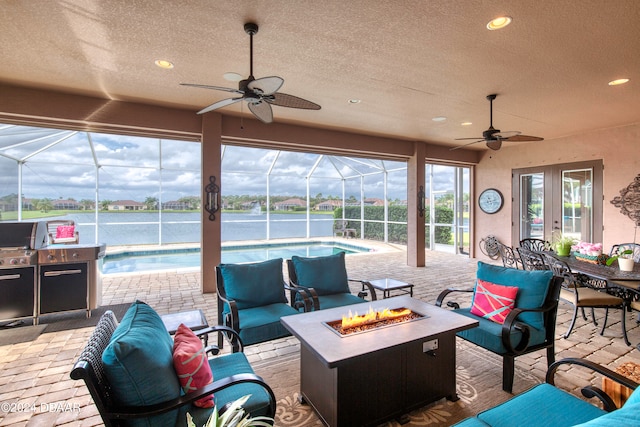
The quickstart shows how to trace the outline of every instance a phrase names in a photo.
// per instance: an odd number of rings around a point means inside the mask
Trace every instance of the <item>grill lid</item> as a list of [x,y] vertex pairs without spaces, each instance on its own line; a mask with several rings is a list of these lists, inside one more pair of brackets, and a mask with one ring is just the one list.
[[46,226],[46,222],[0,222],[0,248],[39,249],[45,245],[47,239]]

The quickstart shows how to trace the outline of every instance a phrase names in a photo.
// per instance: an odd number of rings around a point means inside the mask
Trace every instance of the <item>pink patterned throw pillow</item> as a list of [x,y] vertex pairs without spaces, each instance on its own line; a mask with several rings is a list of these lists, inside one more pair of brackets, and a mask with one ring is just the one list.
[[[174,336],[173,359],[174,367],[177,372],[180,383],[185,393],[205,386],[213,381],[213,375],[201,340],[194,334],[192,330],[183,324],[180,324]],[[203,408],[210,408],[214,406],[213,394],[212,394],[194,402],[194,405]]]
[[503,324],[508,314],[513,310],[518,289],[517,287],[504,286],[485,281],[478,279],[472,307],[470,312],[476,315],[498,323]]
[[75,226],[71,225],[67,226],[58,226],[56,229],[56,237],[57,239],[64,238],[74,238]]

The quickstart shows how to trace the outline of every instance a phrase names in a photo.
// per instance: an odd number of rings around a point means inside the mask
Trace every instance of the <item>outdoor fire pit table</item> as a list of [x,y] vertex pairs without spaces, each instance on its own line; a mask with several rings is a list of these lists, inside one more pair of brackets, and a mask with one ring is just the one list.
[[[455,370],[456,332],[478,326],[479,322],[407,296],[399,296],[387,299],[282,317],[281,322],[301,343],[301,394],[303,400],[311,405],[324,423],[329,426],[361,426],[376,425],[394,418],[401,419],[410,411],[443,398],[453,401],[457,400]],[[395,310],[408,309],[415,314],[405,322],[389,324],[343,335],[331,326],[344,316],[361,315],[371,311],[377,312],[385,309]]]

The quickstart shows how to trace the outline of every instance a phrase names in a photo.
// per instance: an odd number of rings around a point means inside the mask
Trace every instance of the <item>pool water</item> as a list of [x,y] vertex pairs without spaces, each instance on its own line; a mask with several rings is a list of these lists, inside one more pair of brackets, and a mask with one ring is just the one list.
[[[192,249],[170,250],[136,251],[106,255],[103,262],[102,273],[107,274],[169,270],[194,269],[200,268],[200,248]],[[279,244],[267,245],[255,245],[224,247],[222,251],[222,263],[236,263],[255,262],[278,258],[287,259],[294,255],[307,257],[312,256],[322,256],[331,255],[342,251],[347,254],[359,252],[369,252],[368,248],[331,243],[324,244],[320,243],[308,243],[310,244],[288,245]]]

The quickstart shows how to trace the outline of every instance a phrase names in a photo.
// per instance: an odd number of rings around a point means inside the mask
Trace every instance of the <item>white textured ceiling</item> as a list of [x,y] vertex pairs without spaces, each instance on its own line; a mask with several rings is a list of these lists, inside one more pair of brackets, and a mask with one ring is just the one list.
[[[278,75],[286,81],[280,91],[311,100],[323,106],[320,112],[274,107],[275,122],[303,124],[457,146],[453,138],[480,136],[489,125],[489,105],[485,95],[495,92],[493,127],[551,139],[640,122],[640,0],[353,0],[194,0],[190,1],[126,0],[15,0],[3,2],[0,11],[1,82],[119,100],[198,110],[216,101],[230,97],[230,93],[179,86],[180,81],[230,87],[237,85],[222,78],[225,71],[249,75],[249,36],[243,31],[243,23],[253,21],[261,27],[254,39],[254,77]],[[485,26],[490,19],[503,14],[513,17],[513,23],[501,31],[488,31]],[[166,71],[153,65],[156,59],[171,60],[176,67]],[[632,80],[626,85],[611,88],[606,82],[623,76]],[[240,102],[219,111],[224,114],[241,114]],[[432,122],[433,116],[446,116],[446,122]],[[349,105],[350,98],[362,99],[361,104]],[[469,127],[459,125],[465,121],[474,122]],[[471,147],[486,148],[482,143]]]

